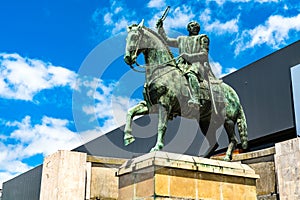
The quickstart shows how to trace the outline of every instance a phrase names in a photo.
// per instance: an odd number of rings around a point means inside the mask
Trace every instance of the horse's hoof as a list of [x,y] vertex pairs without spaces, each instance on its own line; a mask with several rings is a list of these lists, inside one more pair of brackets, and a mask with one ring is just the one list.
[[248,148],[248,143],[247,142],[243,142],[242,145],[242,149],[245,150]]
[[129,137],[124,137],[124,145],[127,146],[135,141],[135,138],[132,136],[127,136]]
[[150,152],[160,151],[163,147],[163,145],[157,145],[151,149]]
[[156,148],[154,147],[149,151],[151,152],[160,151]]
[[226,156],[225,156],[223,160],[224,161],[230,162],[231,161],[230,157]]

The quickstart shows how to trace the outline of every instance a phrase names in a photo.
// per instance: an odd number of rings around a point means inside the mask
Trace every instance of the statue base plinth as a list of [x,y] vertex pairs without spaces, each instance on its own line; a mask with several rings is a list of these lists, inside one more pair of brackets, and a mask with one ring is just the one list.
[[210,199],[222,199],[239,200],[243,199],[252,200],[256,200],[256,180],[260,177],[247,165],[239,163],[220,161],[197,157],[164,152],[154,152],[130,160],[123,164],[118,170],[117,175],[119,178],[119,199],[125,200],[140,199]]

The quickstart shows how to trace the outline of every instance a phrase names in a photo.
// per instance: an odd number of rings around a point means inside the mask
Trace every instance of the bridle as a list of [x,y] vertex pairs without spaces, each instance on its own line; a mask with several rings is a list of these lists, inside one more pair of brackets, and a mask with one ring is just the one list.
[[145,73],[147,71],[143,70],[139,70],[134,67],[133,64],[136,64],[136,66],[141,68],[145,69],[145,66],[138,64],[137,60],[136,62],[137,57],[138,49],[139,51],[140,44],[144,35],[144,31],[143,31],[139,29],[138,30],[139,34],[140,32],[139,37],[135,46],[136,46],[136,48],[134,52],[133,57],[135,59],[135,63],[131,64],[130,67],[133,71],[141,73]]
[[[144,32],[141,28],[138,29],[139,35],[138,39],[135,44],[136,48],[134,52],[133,57],[135,60],[135,62],[133,64],[129,65],[132,70],[136,72],[143,73],[147,72],[146,71],[146,66],[142,65],[141,65],[136,61],[138,54],[137,56],[138,51],[140,48],[140,44],[143,38],[145,33]],[[174,58],[167,61],[164,61],[166,62],[159,64],[162,66],[169,64],[170,62],[178,60],[181,56],[180,54],[179,56],[175,57]],[[137,69],[132,65],[134,64],[138,67],[143,69],[145,70],[141,70]],[[176,66],[181,72],[182,70],[180,69]]]

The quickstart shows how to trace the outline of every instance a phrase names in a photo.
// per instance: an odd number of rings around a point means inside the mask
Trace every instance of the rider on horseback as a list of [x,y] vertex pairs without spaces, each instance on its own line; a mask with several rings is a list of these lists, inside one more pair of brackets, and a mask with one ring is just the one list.
[[209,77],[216,79],[208,63],[209,39],[207,35],[203,34],[199,35],[200,27],[198,23],[193,21],[188,24],[187,27],[189,34],[188,36],[180,36],[176,39],[167,37],[163,27],[163,20],[159,19],[156,25],[158,29],[159,34],[162,36],[169,46],[173,47],[177,47],[179,49],[180,57],[178,63],[179,68],[183,70],[190,86],[191,98],[188,102],[189,105],[197,107],[202,106],[201,100],[208,100],[209,97],[205,97],[208,96],[200,93],[200,84],[205,78],[208,82]]

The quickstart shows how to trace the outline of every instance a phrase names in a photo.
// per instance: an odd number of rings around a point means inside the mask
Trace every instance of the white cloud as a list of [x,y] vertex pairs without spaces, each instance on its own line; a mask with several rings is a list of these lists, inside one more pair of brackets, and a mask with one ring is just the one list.
[[255,1],[251,0],[207,0],[207,4],[209,2],[214,1],[220,6],[224,5],[226,2],[241,3],[253,3],[253,2],[262,4],[265,3],[276,3],[280,1],[278,0],[253,0]]
[[254,29],[244,30],[241,35],[237,37],[235,41],[231,44],[235,44],[236,48],[235,49],[235,54],[238,55],[241,51],[258,46],[265,44],[275,49],[280,47],[281,45],[285,45],[285,41],[289,38],[292,31],[300,31],[300,13],[296,16],[290,17],[285,17],[277,15],[270,16],[264,24],[256,26]]
[[221,78],[237,70],[238,69],[231,67],[233,68],[225,68],[225,70],[219,62],[211,61],[210,60],[210,64],[212,71],[217,78]]
[[116,22],[115,21],[114,28],[112,30],[112,34],[116,34],[121,32],[125,30],[126,30],[127,26],[131,23],[127,20],[128,19],[122,18],[121,19]]
[[81,144],[80,138],[78,134],[68,129],[69,120],[66,120],[53,118],[45,116],[42,119],[40,124],[36,124],[32,125],[31,118],[30,116],[27,116],[20,122],[17,121],[8,123],[6,125],[18,128],[10,134],[9,138],[17,141],[18,147],[22,150],[17,153],[17,157],[30,157],[37,154],[49,155],[49,154],[53,153],[59,149],[71,149]]
[[207,8],[200,14],[199,18],[202,26],[206,32],[210,32],[216,35],[221,35],[229,33],[229,34],[236,33],[239,31],[239,27],[238,24],[240,16],[239,13],[236,18],[223,22],[222,22],[218,19],[216,17],[212,18],[212,13],[213,11],[209,8]]
[[230,68],[226,68],[224,76],[232,73],[238,70],[237,68],[232,67]]
[[104,21],[105,25],[109,25],[113,23],[112,18],[112,13],[106,13],[103,18],[104,18]]
[[238,19],[233,19],[224,23],[222,23],[218,20],[215,21],[211,23],[206,24],[204,28],[205,28],[206,31],[215,33],[217,35],[221,35],[227,33],[234,33],[238,32],[239,27],[238,26]]
[[193,20],[195,16],[192,11],[192,10],[189,6],[185,5],[183,5],[183,6],[175,8],[172,13],[172,16],[167,18],[166,19],[166,24],[170,27],[175,28],[179,28],[186,27],[189,22]]
[[123,11],[123,9],[120,5],[119,7],[116,7],[114,11],[115,14],[117,14],[122,11]]
[[222,76],[222,67],[220,63],[218,62],[212,62],[211,60],[210,64],[212,71],[217,78],[223,77]]
[[[181,28],[185,28],[190,21],[195,20],[195,14],[193,14],[193,12],[190,6],[186,5],[182,5],[173,9],[172,7],[170,11],[168,16],[165,20],[164,23],[164,27],[166,30],[171,29]],[[157,20],[161,17],[162,13],[156,13],[153,18],[148,21],[148,23],[150,26],[151,27],[155,27]]]
[[[32,124],[31,116],[27,116],[21,121],[6,122],[6,126],[14,127],[16,129],[3,141],[7,143],[0,142],[0,169],[2,170],[2,174],[0,174],[0,181],[5,181],[10,178],[24,172],[29,170],[32,166],[30,166],[22,160],[36,155],[41,154],[45,156],[53,153],[59,150],[70,150],[82,144],[80,137],[77,133],[68,129],[69,120],[52,118],[50,117],[44,116],[39,124]],[[14,141],[13,143],[6,142],[9,140]]]
[[208,0],[208,2],[211,1],[215,1],[218,5],[222,5],[227,1],[225,0]]
[[202,21],[200,22],[207,24],[211,19],[211,13],[212,13],[211,9],[207,8],[202,12],[201,13],[199,19]]
[[[280,1],[278,0],[255,0],[255,2],[262,3],[277,3]],[[251,0],[249,0],[249,1],[250,1]]]
[[150,0],[148,4],[146,5],[150,8],[161,8],[166,6],[165,1],[163,0]]
[[54,66],[50,63],[46,63],[40,60],[23,57],[18,54],[10,54],[0,53],[0,97],[12,99],[18,99],[23,100],[32,101],[35,94],[42,90],[46,89],[50,89],[55,87],[66,86],[73,87],[75,82],[76,77],[76,73],[73,72],[65,68],[57,66]]
[[[7,172],[0,172],[0,189],[2,189],[2,183],[7,181],[8,180],[9,180],[16,176],[17,175]],[[24,170],[24,171],[28,171],[29,169],[28,170]],[[0,196],[1,198],[1,194]]]
[[118,84],[113,84],[105,85],[102,80],[97,80],[98,84],[96,90],[92,89],[87,92],[87,95],[95,100],[95,105],[87,105],[83,106],[83,110],[86,114],[91,116],[90,121],[93,121],[99,119],[103,119],[103,124],[99,127],[102,133],[106,133],[112,130],[125,124],[127,110],[131,107],[137,104],[141,100],[137,99],[131,99],[128,97],[124,97],[114,94],[114,90],[115,90]]
[[136,15],[134,11],[129,9],[123,1],[120,1],[110,0],[110,5],[109,7],[99,8],[95,10],[92,16],[92,19],[95,25],[95,36],[93,36],[99,38],[99,34],[103,34],[104,33],[103,28],[103,24],[106,31],[104,32],[111,34],[117,34],[121,32],[126,30],[127,26],[131,24],[137,22],[135,21],[131,21],[132,17],[132,16]]

